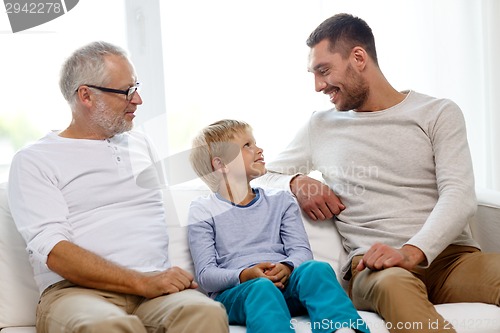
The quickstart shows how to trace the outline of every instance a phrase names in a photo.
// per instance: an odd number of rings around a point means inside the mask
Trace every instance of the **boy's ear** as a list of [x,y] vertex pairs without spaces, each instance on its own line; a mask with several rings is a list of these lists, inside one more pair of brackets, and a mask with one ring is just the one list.
[[215,172],[216,171],[223,172],[223,173],[227,172],[227,167],[220,157],[214,157],[212,160],[212,166]]

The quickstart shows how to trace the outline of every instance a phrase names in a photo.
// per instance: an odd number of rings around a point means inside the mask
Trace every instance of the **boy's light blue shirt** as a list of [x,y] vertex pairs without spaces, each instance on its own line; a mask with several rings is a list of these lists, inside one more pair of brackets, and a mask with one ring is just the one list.
[[242,270],[262,262],[285,263],[293,267],[298,267],[302,262],[313,259],[313,257],[298,205],[290,193],[282,190],[255,188],[256,198],[246,206],[235,205],[215,193],[199,198],[192,202],[189,212],[189,244],[196,271],[196,279],[202,288],[213,298],[219,292],[240,284],[239,277]]

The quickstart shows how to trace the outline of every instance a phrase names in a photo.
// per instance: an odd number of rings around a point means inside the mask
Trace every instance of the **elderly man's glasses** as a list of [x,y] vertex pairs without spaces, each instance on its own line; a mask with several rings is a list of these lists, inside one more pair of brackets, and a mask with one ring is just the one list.
[[135,93],[139,88],[140,83],[136,82],[134,85],[129,88],[125,90],[121,90],[103,87],[93,85],[85,84],[85,86],[86,86],[100,90],[104,92],[116,93],[126,95],[126,98],[129,102],[133,97]]

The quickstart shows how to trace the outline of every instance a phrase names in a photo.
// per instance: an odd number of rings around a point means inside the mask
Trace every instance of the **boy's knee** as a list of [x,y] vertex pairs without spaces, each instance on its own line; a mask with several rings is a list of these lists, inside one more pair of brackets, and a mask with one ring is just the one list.
[[311,273],[315,275],[319,275],[326,276],[330,275],[334,278],[336,278],[336,275],[330,264],[326,262],[312,260],[302,263],[297,269],[297,271],[302,271],[307,274],[307,273]]
[[259,300],[262,301],[267,301],[271,299],[270,295],[274,295],[278,298],[281,294],[281,291],[276,287],[272,281],[266,278],[257,278],[244,283],[248,283],[248,285],[245,293],[248,295],[248,300],[255,301]]
[[273,282],[269,279],[261,277],[257,278],[256,278],[249,281],[249,288],[252,289],[259,289],[257,290],[266,289],[276,289],[276,287]]

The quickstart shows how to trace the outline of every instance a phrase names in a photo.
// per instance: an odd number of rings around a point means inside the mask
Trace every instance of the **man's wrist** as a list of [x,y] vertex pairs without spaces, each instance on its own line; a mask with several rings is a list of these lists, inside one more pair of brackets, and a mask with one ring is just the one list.
[[302,176],[302,174],[298,173],[300,174],[296,174],[293,176],[292,177],[289,182],[289,187],[291,192],[295,197],[296,195],[296,186],[294,185],[300,176]]
[[404,255],[410,263],[414,266],[420,265],[425,262],[427,261],[426,257],[423,251],[419,248],[413,245],[409,244],[405,244],[401,249]]

